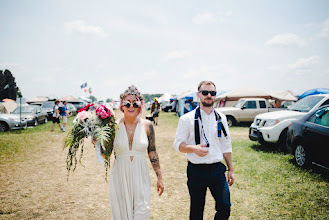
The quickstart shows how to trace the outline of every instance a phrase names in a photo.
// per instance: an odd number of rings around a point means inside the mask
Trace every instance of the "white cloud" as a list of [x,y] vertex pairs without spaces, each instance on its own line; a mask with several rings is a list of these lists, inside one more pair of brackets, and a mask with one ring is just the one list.
[[217,21],[216,15],[212,13],[208,13],[200,14],[200,13],[196,15],[193,19],[193,23],[198,24],[213,23]]
[[172,60],[182,59],[186,57],[191,54],[186,50],[174,50],[176,51],[172,51],[167,54],[163,59],[164,62]]
[[320,58],[319,56],[310,56],[312,57],[305,58],[301,58],[297,60],[294,64],[289,65],[289,68],[295,70],[306,69],[315,64],[319,62]]
[[193,69],[190,70],[182,76],[186,79],[196,78],[200,76],[210,78],[214,77],[218,77],[222,75],[224,75],[228,76],[236,72],[235,69],[229,66],[224,64],[219,64],[221,65],[209,66],[211,65],[206,65],[199,67],[201,68]]
[[88,25],[82,20],[75,20],[73,21],[64,23],[65,28],[68,32],[72,33],[76,33],[86,35],[91,35],[99,37],[107,37],[108,35],[101,27],[97,26]]
[[228,11],[224,12],[220,12],[216,14],[212,13],[206,13],[200,14],[202,13],[197,14],[192,20],[194,24],[203,24],[210,23],[223,22],[225,21],[227,17],[229,17],[233,14],[232,11]]
[[322,24],[322,28],[321,31],[319,35],[321,37],[329,37],[329,19],[328,19]]
[[273,45],[293,46],[303,47],[307,45],[306,41],[305,41],[298,36],[298,35],[290,33],[286,33],[288,34],[282,34],[276,35],[267,41],[265,44],[266,45],[275,46]]

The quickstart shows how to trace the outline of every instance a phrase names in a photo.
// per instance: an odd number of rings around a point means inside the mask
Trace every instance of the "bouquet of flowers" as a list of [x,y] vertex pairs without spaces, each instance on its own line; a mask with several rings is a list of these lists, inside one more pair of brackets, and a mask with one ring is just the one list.
[[115,115],[112,109],[108,108],[103,105],[99,105],[98,107],[93,104],[87,104],[84,108],[80,109],[77,116],[73,122],[73,127],[65,138],[64,143],[64,148],[68,148],[68,152],[66,161],[68,173],[73,166],[73,172],[75,169],[78,161],[77,158],[77,152],[80,148],[80,157],[79,159],[80,165],[83,154],[84,139],[90,137],[93,139],[95,146],[96,150],[96,154],[98,162],[102,162],[101,153],[105,154],[105,158],[104,162],[106,170],[106,180],[107,178],[107,171],[110,166],[110,156],[111,152],[112,152],[116,129]]

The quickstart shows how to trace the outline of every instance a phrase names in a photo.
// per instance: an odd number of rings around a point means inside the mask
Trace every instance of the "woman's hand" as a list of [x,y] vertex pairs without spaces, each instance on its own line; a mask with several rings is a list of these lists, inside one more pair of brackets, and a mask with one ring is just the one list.
[[159,194],[159,196],[161,196],[164,190],[164,185],[162,179],[158,178],[157,185],[157,190]]

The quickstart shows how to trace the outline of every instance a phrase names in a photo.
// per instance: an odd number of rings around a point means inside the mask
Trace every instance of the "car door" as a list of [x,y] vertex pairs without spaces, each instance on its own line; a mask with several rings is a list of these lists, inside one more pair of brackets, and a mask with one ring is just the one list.
[[328,160],[329,154],[329,113],[328,114],[329,108],[326,110],[320,110],[315,113],[309,120],[305,122],[303,129],[303,133],[304,139],[310,151],[312,159],[315,163],[325,166],[329,168],[329,164]]
[[254,120],[254,119],[257,114],[257,106],[256,101],[248,100],[250,101],[247,101],[243,104],[242,109],[240,112],[240,121],[250,121],[250,122]]

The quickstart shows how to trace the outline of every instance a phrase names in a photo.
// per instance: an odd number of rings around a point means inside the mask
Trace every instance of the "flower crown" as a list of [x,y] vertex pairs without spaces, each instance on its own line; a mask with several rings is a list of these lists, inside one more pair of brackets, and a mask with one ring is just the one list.
[[126,97],[130,95],[135,96],[138,100],[142,101],[143,100],[143,96],[142,95],[134,85],[132,85],[127,88],[129,89],[127,89],[120,95],[120,99],[122,100]]

